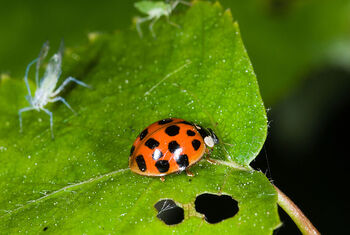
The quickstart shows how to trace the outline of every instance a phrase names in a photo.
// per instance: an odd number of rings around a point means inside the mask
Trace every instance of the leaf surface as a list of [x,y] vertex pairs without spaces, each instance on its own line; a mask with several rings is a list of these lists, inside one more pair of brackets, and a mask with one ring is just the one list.
[[[155,230],[162,234],[174,231],[210,233],[217,231],[236,233],[270,234],[279,223],[276,201],[276,193],[264,174],[249,169],[249,164],[259,152],[266,137],[266,114],[252,67],[241,40],[238,28],[229,11],[225,11],[217,4],[196,1],[191,8],[183,7],[170,19],[182,27],[174,27],[162,19],[154,25],[157,38],[153,39],[144,27],[145,38],[140,39],[134,30],[119,32],[112,35],[102,35],[82,48],[66,50],[61,83],[65,77],[73,76],[93,86],[92,90],[72,85],[61,94],[78,113],[76,117],[61,102],[46,106],[54,115],[54,131],[56,138],[51,141],[48,116],[44,113],[32,112],[23,113],[23,134],[19,133],[17,110],[28,105],[24,97],[26,93],[24,82],[12,79],[2,80],[0,84],[0,188],[0,230],[12,233],[22,232],[37,233],[42,231],[65,233],[151,233]],[[215,165],[202,161],[191,168],[196,177],[191,178],[182,173],[167,176],[164,183],[158,179],[136,175],[128,169],[128,158],[131,145],[138,134],[149,124],[168,117],[178,117],[214,129],[221,142],[213,151],[211,158],[219,160],[221,164]],[[214,225],[205,222],[202,215],[195,212],[194,203],[196,196],[206,192],[231,195],[238,202],[239,211],[235,216]],[[178,225],[168,226],[158,219],[154,204],[165,198],[169,198],[185,209],[185,219]],[[235,169],[236,165],[246,169]]]

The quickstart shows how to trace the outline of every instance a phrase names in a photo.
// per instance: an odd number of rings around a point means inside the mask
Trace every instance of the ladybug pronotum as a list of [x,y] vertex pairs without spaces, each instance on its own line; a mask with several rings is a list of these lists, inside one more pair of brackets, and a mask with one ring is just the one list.
[[214,147],[219,141],[217,137],[211,129],[206,129],[198,125],[186,121],[182,119],[174,118],[169,118],[155,122],[142,131],[136,139],[130,151],[129,164],[130,169],[137,174],[149,176],[163,176],[169,174],[186,170],[201,159],[206,152],[209,152],[209,148]]

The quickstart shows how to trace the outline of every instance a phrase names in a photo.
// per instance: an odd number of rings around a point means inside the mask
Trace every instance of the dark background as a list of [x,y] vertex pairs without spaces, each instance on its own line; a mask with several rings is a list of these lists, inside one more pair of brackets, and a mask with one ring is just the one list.
[[[222,5],[226,8],[231,8],[234,18],[239,22],[244,42],[256,72],[264,102],[267,108],[270,125],[267,140],[260,154],[252,164],[256,169],[260,169],[301,208],[319,230],[325,234],[343,234],[347,229],[347,212],[349,208],[346,190],[348,186],[348,145],[350,97],[350,1],[340,0],[327,1],[323,0],[259,0],[235,1],[223,0]],[[0,0],[0,73],[22,79],[26,65],[36,56],[43,42],[49,40],[55,48],[63,37],[68,47],[74,47],[87,41],[87,33],[94,31],[111,32],[130,28],[133,16],[140,15],[133,7],[133,1],[125,0],[112,1],[102,0],[97,2],[80,0],[68,1],[55,1],[31,0],[9,1]],[[281,212],[282,227],[276,230],[276,234],[299,234],[298,230],[289,218]]]

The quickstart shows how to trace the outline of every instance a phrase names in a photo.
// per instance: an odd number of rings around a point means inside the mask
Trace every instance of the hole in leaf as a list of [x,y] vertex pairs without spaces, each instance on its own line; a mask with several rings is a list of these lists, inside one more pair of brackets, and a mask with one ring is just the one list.
[[228,195],[220,195],[205,193],[198,196],[195,201],[195,207],[196,211],[205,215],[205,220],[209,223],[216,223],[234,216],[239,210],[238,206],[238,202]]
[[43,231],[45,231],[49,228],[47,226],[43,228]]
[[176,205],[176,203],[172,200],[168,199],[164,199],[157,202],[154,206],[156,208],[158,212],[157,217],[165,223],[165,224],[170,225],[174,225],[182,222],[184,218],[184,209]]

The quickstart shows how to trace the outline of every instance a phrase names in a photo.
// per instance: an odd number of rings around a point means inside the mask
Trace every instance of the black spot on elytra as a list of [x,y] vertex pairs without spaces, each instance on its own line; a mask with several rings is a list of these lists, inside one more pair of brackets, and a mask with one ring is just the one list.
[[195,151],[196,149],[196,152],[199,148],[201,144],[202,143],[198,140],[196,139],[192,141],[192,145]]
[[179,155],[178,159],[176,161],[179,167],[181,168],[185,168],[189,165],[188,156],[185,154],[181,155]]
[[180,123],[181,123],[193,126],[193,124],[189,122],[185,121],[181,121]]
[[239,210],[238,206],[238,202],[228,195],[220,195],[205,193],[196,197],[195,203],[195,207],[196,211],[205,215],[205,220],[209,223],[216,223],[234,216]]
[[152,158],[157,161],[159,158],[163,157],[163,154],[160,150],[156,149],[152,154]]
[[195,132],[191,130],[187,130],[187,135],[190,136],[195,136],[196,133]]
[[144,159],[143,155],[138,155],[136,158],[136,162],[141,172],[142,170],[142,172],[146,171],[147,167],[146,168],[146,163]]
[[176,141],[172,141],[168,144],[168,148],[171,153],[174,153],[180,146]]
[[159,142],[156,140],[152,138],[151,138],[147,140],[145,144],[148,148],[153,149],[154,149],[154,148],[159,146]]
[[165,129],[165,133],[170,136],[175,136],[179,134],[180,127],[179,127],[175,125],[172,125],[170,126]]
[[135,149],[135,148],[134,144],[131,148],[130,153],[130,157],[132,155]]
[[158,170],[160,173],[164,173],[168,171],[170,166],[168,160],[158,160],[155,165]]
[[184,209],[176,205],[176,204],[173,200],[169,199],[165,199],[158,201],[154,206],[158,212],[157,217],[161,220],[166,224],[169,225],[173,225],[181,223],[184,219]]
[[147,128],[141,132],[140,135],[140,140],[143,140],[145,138],[148,133],[148,129]]
[[43,228],[43,231],[46,231],[48,228],[48,226],[47,226]]
[[169,119],[164,119],[159,121],[158,123],[159,125],[163,125],[169,123],[173,121],[172,119],[168,118]]

